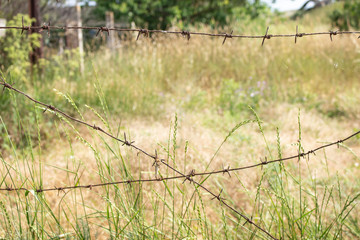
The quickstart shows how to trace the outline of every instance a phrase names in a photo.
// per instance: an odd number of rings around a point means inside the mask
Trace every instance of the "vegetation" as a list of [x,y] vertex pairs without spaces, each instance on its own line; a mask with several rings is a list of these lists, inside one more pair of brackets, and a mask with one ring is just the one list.
[[[113,52],[105,49],[87,54],[84,74],[79,73],[77,51],[67,51],[64,55],[52,57],[42,62],[43,71],[36,71],[32,80],[27,72],[22,75],[13,75],[11,68],[3,68],[3,76],[7,81],[35,98],[58,107],[74,116],[102,127],[122,137],[124,131],[131,141],[150,152],[156,149],[159,155],[184,173],[204,171],[209,165],[209,170],[243,166],[264,160],[285,157],[309,150],[326,142],[337,140],[348,135],[358,129],[359,107],[359,43],[355,36],[333,36],[332,43],[328,36],[301,37],[295,46],[294,39],[269,39],[261,48],[261,40],[229,39],[222,45],[222,39],[192,36],[190,40],[170,35],[153,35],[151,39],[142,37],[137,41],[124,41],[121,48]],[[0,192],[0,238],[10,239],[31,238],[52,239],[68,238],[195,239],[266,239],[266,237],[201,190],[189,183],[176,180],[156,183],[128,184],[78,190],[40,193],[34,191],[20,192]],[[352,239],[360,237],[359,220],[359,155],[360,147],[358,138],[320,152],[309,158],[268,165],[260,168],[212,176],[202,184],[218,194],[223,188],[222,196],[230,204],[277,237],[284,239]],[[155,169],[147,157],[99,133],[68,121],[27,101],[22,95],[6,90],[0,97],[1,108],[0,119],[0,187],[25,187],[31,189],[42,187],[81,185],[121,180],[155,178]],[[235,33],[264,34],[266,24],[270,25],[269,33],[293,33],[297,24],[302,32],[328,29],[331,23],[323,21],[320,11],[297,22],[278,19],[235,22],[232,26]],[[161,166],[158,173],[163,176],[172,176],[173,172]],[[206,27],[197,31],[212,31]]]
[[147,27],[151,29],[157,29],[155,28],[166,29],[172,26],[177,25],[181,27],[202,23],[202,24],[222,26],[230,22],[236,17],[243,16],[249,16],[254,19],[267,11],[269,11],[266,5],[262,4],[258,1],[251,3],[246,0],[233,0],[211,1],[207,0],[193,1],[155,0],[149,0],[141,1],[141,5],[138,1],[128,0],[120,2],[116,0],[109,1],[105,0],[96,0],[97,6],[94,10],[95,14],[104,20],[106,11],[113,11],[116,19],[126,22],[134,22],[140,26]]
[[341,30],[348,30],[351,28],[359,29],[360,27],[360,2],[355,0],[345,0],[342,9],[336,9],[331,13],[330,17],[334,26],[338,27]]

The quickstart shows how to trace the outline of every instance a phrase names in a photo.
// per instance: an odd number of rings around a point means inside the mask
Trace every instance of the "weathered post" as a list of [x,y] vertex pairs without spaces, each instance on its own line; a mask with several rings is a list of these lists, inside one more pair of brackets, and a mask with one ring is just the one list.
[[[109,31],[109,35],[107,39],[107,44],[109,49],[114,50],[115,48],[116,40],[116,36],[114,31]],[[114,28],[114,13],[111,11],[106,11],[106,27],[109,28]]]
[[[35,22],[32,23],[32,26],[41,26],[41,18],[40,11],[39,0],[29,0],[29,14],[31,19],[35,19]],[[38,47],[32,46],[32,52],[30,55],[30,61],[32,65],[35,64],[37,64],[38,60],[38,59],[42,57],[42,45],[43,47],[42,40],[42,36],[40,36],[40,40],[41,44],[40,47]],[[30,32],[31,34],[36,32],[35,30],[31,30]]]
[[[78,29],[78,43],[80,58],[80,71],[82,75],[84,72],[84,53],[83,36],[82,29]],[[79,3],[77,2],[76,6],[77,20],[77,25],[78,27],[82,27],[81,12],[81,7]]]

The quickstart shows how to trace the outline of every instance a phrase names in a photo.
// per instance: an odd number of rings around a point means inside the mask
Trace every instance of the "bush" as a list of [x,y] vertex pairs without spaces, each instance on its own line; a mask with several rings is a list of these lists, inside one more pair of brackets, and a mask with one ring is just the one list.
[[330,16],[331,21],[333,26],[337,27],[341,30],[349,30],[350,27],[357,29],[359,29],[360,25],[360,3],[359,1],[351,0],[345,0],[342,11],[337,9],[332,12]]
[[[29,75],[28,73],[30,68],[29,55],[32,50],[32,46],[39,47],[40,45],[40,34],[33,34],[29,35],[24,32],[23,34],[17,29],[6,29],[6,35],[4,38],[0,38],[0,63],[1,69],[5,74],[10,76],[18,81],[26,81]],[[13,19],[8,22],[8,26],[21,26],[23,21],[25,26],[30,26],[32,21],[27,15],[17,14]]]

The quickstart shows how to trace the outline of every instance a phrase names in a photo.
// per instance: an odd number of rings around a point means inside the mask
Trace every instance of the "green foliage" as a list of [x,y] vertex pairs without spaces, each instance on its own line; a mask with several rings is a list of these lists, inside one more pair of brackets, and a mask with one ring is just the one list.
[[147,27],[151,29],[156,28],[160,28],[164,29],[171,26],[175,23],[179,24],[181,28],[190,24],[201,23],[212,25],[224,25],[229,22],[233,18],[240,13],[244,13],[252,17],[256,17],[264,11],[267,7],[257,1],[253,4],[248,3],[246,0],[229,0],[213,1],[207,0],[191,1],[187,0],[183,1],[173,0],[144,0],[140,1],[130,0],[123,1],[115,0],[96,0],[97,6],[94,11],[96,15],[103,19],[105,18],[105,11],[114,11],[115,19],[119,19],[128,22],[134,22],[141,27]]
[[43,78],[54,81],[60,80],[65,78],[74,81],[80,78],[80,54],[78,49],[67,49],[60,55],[54,55],[50,57],[52,58],[46,59],[41,59],[40,64],[43,70]]
[[330,14],[330,18],[332,22],[333,26],[337,27],[341,30],[349,30],[350,27],[357,29],[359,29],[360,27],[360,2],[356,0],[345,0],[343,7],[344,8],[340,10],[336,9]]
[[[235,115],[245,110],[250,106],[256,109],[259,105],[260,100],[264,97],[264,93],[268,87],[266,81],[258,81],[256,85],[248,87],[242,86],[240,82],[237,82],[232,79],[223,80],[218,101],[219,101],[219,105],[223,110],[228,111],[233,115]],[[250,80],[252,79],[250,76]]]
[[[28,71],[30,66],[29,59],[29,55],[32,49],[32,45],[35,46],[40,46],[40,40],[39,42],[40,34],[33,34],[29,35],[25,33],[21,34],[21,32],[17,29],[7,29],[5,38],[0,38],[0,53],[1,57],[0,62],[1,69],[6,73],[11,73],[12,78],[17,79],[17,81],[26,81],[28,75]],[[27,15],[17,14],[13,19],[8,22],[8,26],[22,26],[22,17],[24,20],[24,25],[27,26],[31,24],[31,19]]]

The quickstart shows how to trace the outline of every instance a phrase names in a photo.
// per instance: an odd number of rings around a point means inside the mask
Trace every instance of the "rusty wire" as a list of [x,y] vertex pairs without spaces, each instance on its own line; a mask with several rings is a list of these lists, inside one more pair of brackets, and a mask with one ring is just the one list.
[[[150,179],[123,180],[121,181],[101,183],[97,184],[83,185],[70,186],[62,187],[58,187],[42,189],[32,189],[37,192],[56,191],[81,188],[86,188],[91,189],[95,187],[105,186],[109,185],[126,184],[148,182],[156,182],[168,180],[181,179],[185,178],[184,182],[188,180],[189,182],[193,182],[192,178],[196,176],[200,176],[218,174],[223,174],[227,173],[231,177],[230,173],[234,171],[239,171],[263,166],[269,164],[288,161],[294,159],[304,158],[308,157],[308,160],[310,160],[310,154],[316,155],[316,152],[322,149],[327,148],[334,145],[338,146],[348,140],[358,135],[360,135],[360,131],[358,131],[345,138],[329,143],[308,151],[304,153],[302,153],[284,158],[268,161],[265,156],[265,160],[260,161],[260,163],[255,164],[236,168],[232,168],[228,167],[218,170],[196,173],[195,170],[191,170],[189,174],[186,175],[181,173],[176,170],[175,171],[181,175],[170,177],[162,177]],[[32,190],[25,188],[17,188],[7,187],[5,188],[0,188],[0,191],[20,191],[22,190],[27,191]],[[160,163],[160,162],[164,164],[168,167],[172,169],[172,167],[166,163],[164,159],[154,161],[153,166]],[[0,86],[4,84],[0,82]]]
[[21,32],[33,30],[38,32],[47,31],[48,35],[50,35],[50,30],[97,30],[96,36],[105,32],[106,32],[108,36],[110,31],[121,32],[138,32],[136,39],[137,41],[141,35],[148,37],[150,33],[167,34],[171,34],[180,35],[184,37],[189,41],[192,35],[204,36],[209,37],[216,37],[223,38],[222,44],[224,44],[227,39],[234,38],[258,39],[262,39],[261,45],[264,45],[265,39],[278,38],[294,38],[296,44],[298,38],[307,36],[324,35],[329,35],[330,40],[333,41],[333,36],[337,35],[356,34],[360,34],[360,31],[331,31],[320,32],[298,33],[298,26],[296,26],[296,30],[294,34],[269,34],[269,26],[267,26],[266,31],[264,35],[247,35],[233,34],[232,30],[230,34],[226,33],[218,33],[196,32],[182,30],[180,31],[174,31],[151,29],[138,29],[116,28],[109,28],[105,26],[98,27],[92,26],[52,26],[48,23],[41,26],[25,26],[23,23],[22,26],[10,26],[0,27],[0,29],[16,29],[21,30]]
[[[90,124],[86,122],[71,116],[57,108],[49,104],[44,103],[33,98],[29,95],[15,88],[0,77],[2,81],[0,83],[3,87],[3,90],[8,89],[18,93],[24,96],[36,104],[43,105],[41,106],[45,107],[44,113],[48,109],[59,114],[68,119],[91,128],[97,131],[99,131],[112,138],[120,142],[124,145],[131,147],[136,150],[140,152],[153,159],[154,161],[155,168],[159,166],[158,163],[160,162],[167,167],[180,175],[181,176],[176,177],[172,177],[172,179],[179,178],[185,178],[190,182],[206,191],[221,203],[244,219],[249,223],[264,233],[268,236],[273,239],[278,239],[273,236],[266,230],[258,225],[245,215],[237,210],[233,207],[226,203],[224,199],[220,197],[221,192],[217,195],[199,183],[193,180],[192,176],[196,173],[192,171],[189,175],[186,175],[177,170],[173,167],[167,164],[164,159],[159,160],[157,155],[157,151],[155,151],[155,156],[138,147],[133,144],[134,142],[129,142],[126,138],[125,132],[123,140],[107,132],[101,128],[95,125]],[[5,191],[17,191],[21,190],[30,191],[35,191],[38,193],[48,191],[64,191],[67,189],[86,188],[91,189],[94,187],[119,184],[122,183],[140,182],[142,180],[126,180],[119,182],[94,184],[82,186],[57,187],[46,189],[37,189],[35,190],[23,188],[17,188],[7,187],[0,190]],[[160,181],[163,179],[150,179],[143,182],[149,182]]]

